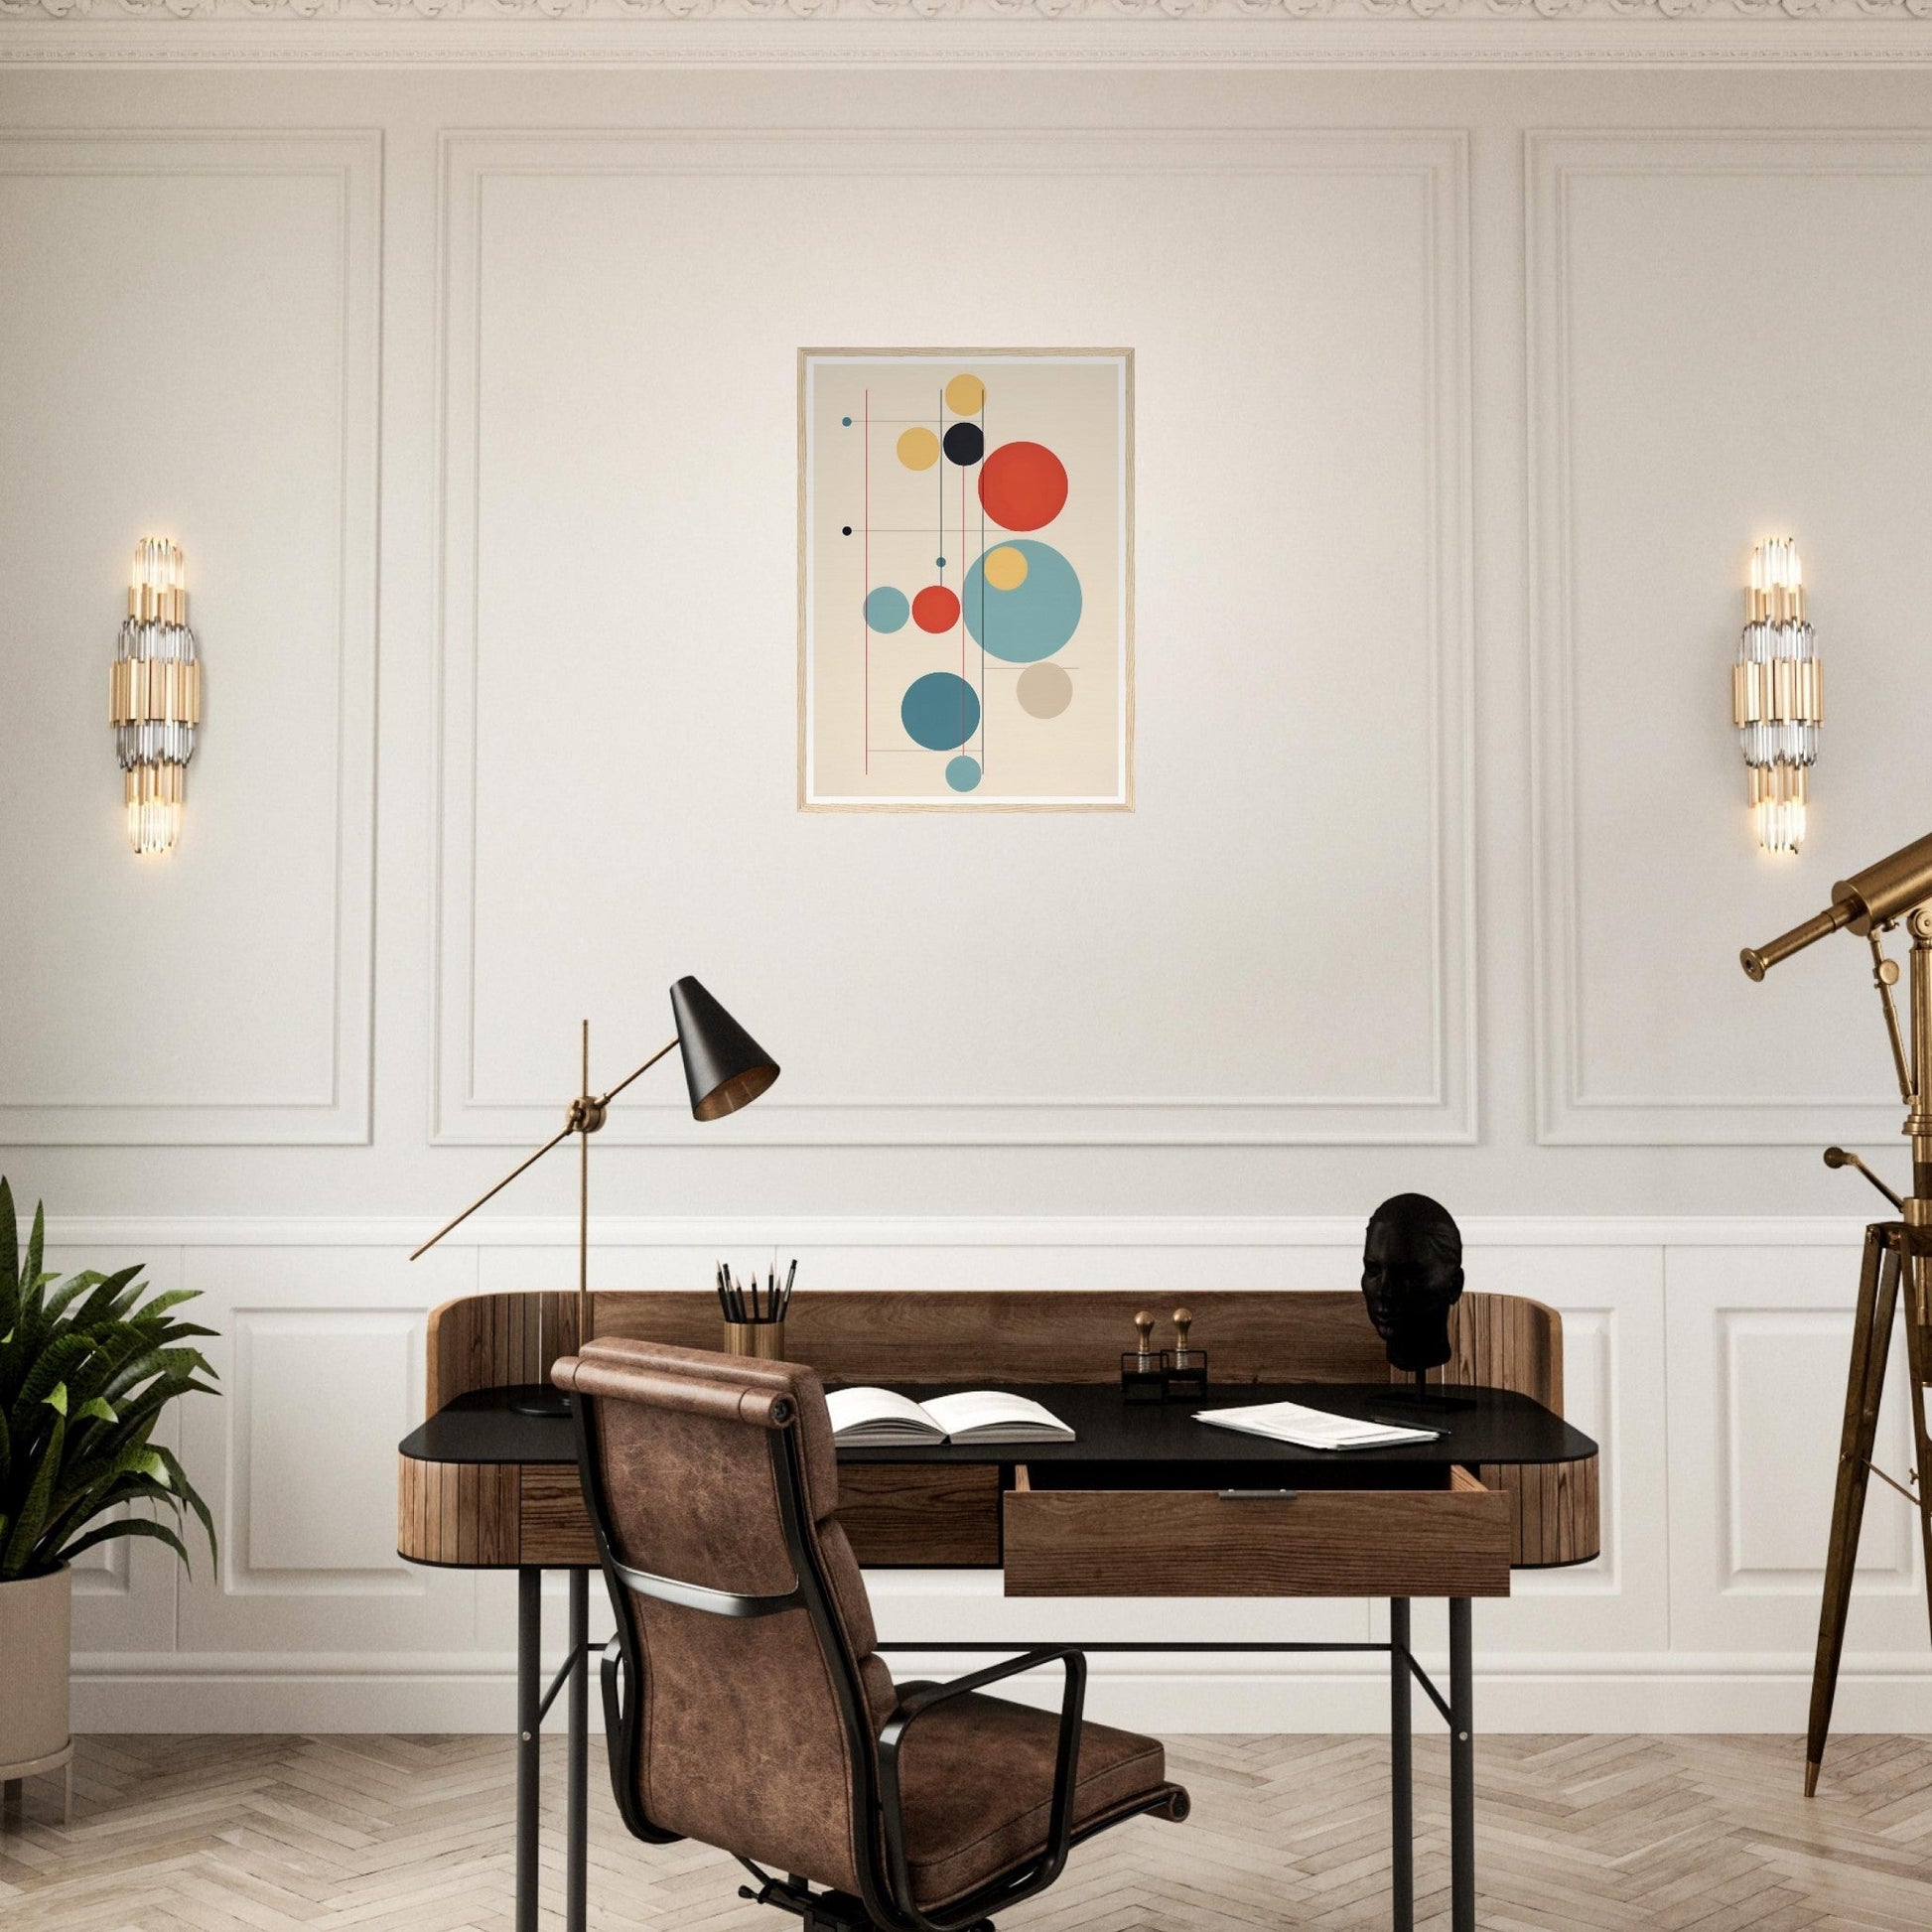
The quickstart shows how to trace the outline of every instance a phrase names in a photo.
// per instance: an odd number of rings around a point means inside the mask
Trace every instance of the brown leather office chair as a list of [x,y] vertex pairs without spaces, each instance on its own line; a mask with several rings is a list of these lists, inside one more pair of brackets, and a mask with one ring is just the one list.
[[[629,1831],[650,1844],[690,1837],[732,1853],[759,1882],[742,1894],[845,1932],[958,1932],[1053,1883],[1073,1844],[1139,1813],[1183,1819],[1188,1795],[1167,1779],[1159,1741],[1082,1721],[1086,1660],[1077,1650],[1038,1650],[946,1684],[896,1686],[880,1656],[862,1575],[839,1523],[836,1457],[821,1383],[810,1368],[650,1343],[605,1339],[556,1364],[553,1380],[573,1396],[583,1484],[619,1625],[602,1670],[616,1803]],[[1059,1718],[981,1693],[984,1687],[1052,1660],[1063,1666],[1064,1694]]]

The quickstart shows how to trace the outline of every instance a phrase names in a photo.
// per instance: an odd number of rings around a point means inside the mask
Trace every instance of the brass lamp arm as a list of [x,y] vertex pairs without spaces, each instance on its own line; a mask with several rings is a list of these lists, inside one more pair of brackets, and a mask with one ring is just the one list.
[[680,1042],[675,1035],[672,1039],[650,1056],[622,1080],[601,1097],[597,1104],[600,1108],[604,1108],[637,1078],[673,1050]]
[[431,1248],[559,1144],[575,1133],[587,1133],[602,1125],[605,1110],[613,1099],[675,1047],[679,1042],[675,1036],[602,1097],[584,1095],[573,1102],[564,1127],[416,1249],[409,1257],[412,1261]]

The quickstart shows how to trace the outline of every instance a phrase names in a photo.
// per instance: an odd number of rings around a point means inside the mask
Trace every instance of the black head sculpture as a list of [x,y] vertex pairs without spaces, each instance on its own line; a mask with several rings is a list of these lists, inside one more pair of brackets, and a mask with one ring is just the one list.
[[1407,1192],[1384,1201],[1369,1219],[1364,1246],[1362,1287],[1372,1323],[1384,1341],[1391,1366],[1403,1372],[1421,1372],[1449,1360],[1449,1311],[1464,1290],[1460,1233],[1449,1211],[1429,1196]]

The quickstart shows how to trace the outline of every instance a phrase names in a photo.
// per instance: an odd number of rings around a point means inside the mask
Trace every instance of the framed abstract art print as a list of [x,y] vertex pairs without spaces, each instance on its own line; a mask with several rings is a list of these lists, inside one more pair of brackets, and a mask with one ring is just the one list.
[[806,809],[1132,809],[1132,707],[1133,352],[1128,349],[807,349],[799,353],[799,805]]

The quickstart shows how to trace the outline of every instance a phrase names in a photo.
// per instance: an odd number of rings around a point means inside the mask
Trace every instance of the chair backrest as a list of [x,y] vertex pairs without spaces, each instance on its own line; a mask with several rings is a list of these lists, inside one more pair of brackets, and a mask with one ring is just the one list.
[[836,1456],[821,1384],[812,1369],[649,1342],[602,1339],[554,1365],[553,1380],[575,1397],[585,1490],[609,1580],[629,1678],[613,1771],[620,1808],[632,1830],[651,1838],[687,1837],[849,1892],[864,1889],[857,1863],[868,1842],[873,1740],[897,1699],[881,1658],[862,1575],[839,1523]]

